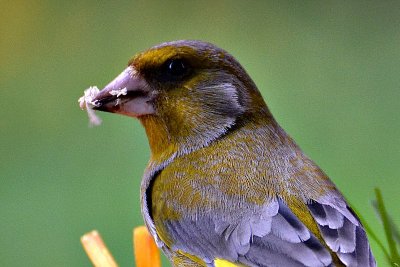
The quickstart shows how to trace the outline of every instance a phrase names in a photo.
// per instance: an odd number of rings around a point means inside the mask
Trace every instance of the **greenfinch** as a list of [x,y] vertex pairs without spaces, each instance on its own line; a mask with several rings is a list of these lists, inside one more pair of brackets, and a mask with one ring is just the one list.
[[151,151],[151,156],[142,180],[141,191],[142,213],[148,230],[174,266],[284,266],[376,266],[364,228],[337,188],[317,165],[309,159],[274,119],[255,84],[235,58],[225,51],[209,43],[184,40],[160,44],[134,56],[130,61],[127,68],[92,99],[93,109],[136,117],[145,128]]

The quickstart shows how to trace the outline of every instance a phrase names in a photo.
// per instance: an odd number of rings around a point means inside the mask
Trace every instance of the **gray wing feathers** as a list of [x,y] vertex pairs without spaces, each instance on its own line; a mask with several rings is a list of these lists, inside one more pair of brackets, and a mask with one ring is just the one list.
[[260,243],[260,240],[256,240],[256,241],[247,254],[243,256],[239,256],[238,261],[249,266],[256,266],[261,267],[266,266],[270,267],[277,266],[285,266],[304,267],[304,265],[292,258],[286,256],[281,253],[278,253],[270,247],[266,247],[265,244]]
[[201,255],[201,258],[207,263],[211,264],[216,255],[225,255],[227,260],[237,258],[237,253],[234,244],[220,238],[216,238],[217,236],[211,227],[213,223],[211,219],[203,218],[197,221],[189,220],[170,221],[166,223],[169,235],[176,241],[173,247],[174,250],[180,249],[194,255]]
[[166,222],[167,231],[174,241],[173,250],[182,250],[194,255],[199,255],[208,264],[212,264],[213,259],[220,258],[253,266],[330,266],[332,262],[330,253],[295,215],[291,211],[281,199],[275,199],[267,205],[258,209],[242,213],[239,217],[228,216],[224,218],[219,217],[218,213],[208,214],[204,216],[190,217]]
[[308,206],[321,231],[322,236],[329,248],[336,252],[340,260],[347,266],[376,266],[376,263],[372,255],[367,238],[366,234],[358,220],[345,205],[337,205],[338,200],[328,203],[311,202]]
[[279,206],[277,202],[274,202],[269,205],[261,208],[257,211],[241,214],[239,218],[230,216],[226,218],[222,218],[216,213],[194,218],[189,217],[179,220],[167,221],[165,224],[167,231],[174,241],[173,249],[179,249],[194,255],[202,255],[202,259],[207,263],[211,263],[213,259],[217,257],[232,261],[237,261],[239,255],[243,255],[249,250],[251,240],[253,236],[265,236],[271,231],[272,219],[278,212]]
[[338,253],[339,257],[343,262],[349,266],[376,266],[376,263],[373,257],[370,249],[368,243],[364,230],[361,228],[359,226],[356,230],[356,246],[355,250],[351,253]]
[[281,200],[278,200],[279,204],[279,213],[274,217],[272,231],[274,235],[279,237],[284,240],[288,241],[292,243],[298,243],[310,239],[310,233],[309,231],[290,210]]
[[[310,245],[306,242],[294,243],[287,242],[272,234],[263,238],[255,237],[249,252],[243,257],[247,260],[259,266],[329,266],[332,261],[329,253],[319,242],[315,237],[311,238],[315,240],[311,240]],[[314,246],[314,244],[319,244],[317,251]]]
[[[235,262],[239,262],[251,266],[332,266],[332,259],[328,250],[293,213],[282,200],[276,199],[265,206],[253,209],[242,209],[239,214],[230,214],[222,218],[219,214],[228,214],[223,212],[208,213],[201,216],[183,218],[179,220],[167,221],[165,225],[169,234],[174,242],[172,249],[186,251],[187,253],[200,256],[208,265],[212,265],[215,258],[220,258]],[[349,209],[337,201],[330,203],[310,202],[308,206],[319,227],[327,246],[338,255],[339,259],[347,266],[377,266],[371,253],[367,238],[364,230],[356,218]]]
[[328,251],[296,216],[291,211],[282,200],[277,200],[279,207],[278,213],[272,218],[271,231],[269,234],[262,237],[254,237],[249,250],[243,257],[246,261],[245,263],[251,262],[258,266],[330,266],[332,259]]
[[356,226],[346,218],[337,210],[327,205],[322,204],[317,202],[311,202],[308,206],[314,218],[318,224],[322,234],[327,244],[333,251],[345,253],[354,252],[356,243],[355,234]]

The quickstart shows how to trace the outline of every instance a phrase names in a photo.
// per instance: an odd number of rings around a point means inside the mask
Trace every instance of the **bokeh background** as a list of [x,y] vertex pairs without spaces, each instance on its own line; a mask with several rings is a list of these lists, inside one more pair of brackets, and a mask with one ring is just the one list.
[[[379,186],[382,190],[386,204],[396,223],[400,225],[400,116],[400,1],[162,1],[1,1],[0,12],[0,230],[0,266],[91,266],[79,242],[80,235],[93,229],[99,230],[120,266],[134,266],[131,239],[132,227],[144,224],[140,215],[139,192],[140,180],[150,153],[144,131],[139,123],[133,119],[107,114],[100,114],[104,121],[101,127],[89,128],[86,113],[79,110],[77,100],[84,90],[91,85],[102,87],[119,73],[135,53],[160,42],[179,39],[200,39],[215,43],[229,51],[243,64],[258,85],[276,118],[308,154],[325,170],[380,238],[384,239],[383,230],[371,206],[374,187]],[[370,241],[378,261],[385,266],[383,255],[375,242]]]

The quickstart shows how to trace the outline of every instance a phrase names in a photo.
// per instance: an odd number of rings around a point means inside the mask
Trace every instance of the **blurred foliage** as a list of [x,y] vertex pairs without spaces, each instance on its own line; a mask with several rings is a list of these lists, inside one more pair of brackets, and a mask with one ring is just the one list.
[[[0,127],[0,230],[0,266],[91,266],[79,243],[79,237],[89,230],[98,229],[121,266],[132,266],[131,235],[132,227],[143,224],[140,212],[139,193],[140,179],[149,154],[145,133],[138,122],[131,119],[102,113],[103,123],[102,127],[88,128],[86,114],[78,109],[77,99],[89,85],[103,86],[122,70],[133,54],[160,42],[179,39],[199,39],[213,42],[236,56],[258,85],[276,118],[308,154],[322,167],[361,214],[381,240],[386,236],[369,203],[373,196],[373,188],[378,184],[384,194],[387,209],[395,224],[399,226],[400,214],[398,179],[400,175],[400,104],[400,1],[133,1],[89,1],[1,0],[0,19],[0,73],[1,106]],[[385,262],[385,255],[376,242],[370,241],[378,262]]]

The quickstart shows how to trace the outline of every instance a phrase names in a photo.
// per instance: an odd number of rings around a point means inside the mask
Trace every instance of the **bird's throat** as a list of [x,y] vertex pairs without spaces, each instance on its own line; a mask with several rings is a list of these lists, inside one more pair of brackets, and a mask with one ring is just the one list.
[[150,148],[151,152],[151,161],[156,161],[160,162],[165,160],[169,158],[172,154],[176,153],[178,149],[177,145],[172,138],[165,124],[160,117],[149,115],[138,117],[145,129],[149,143]]

